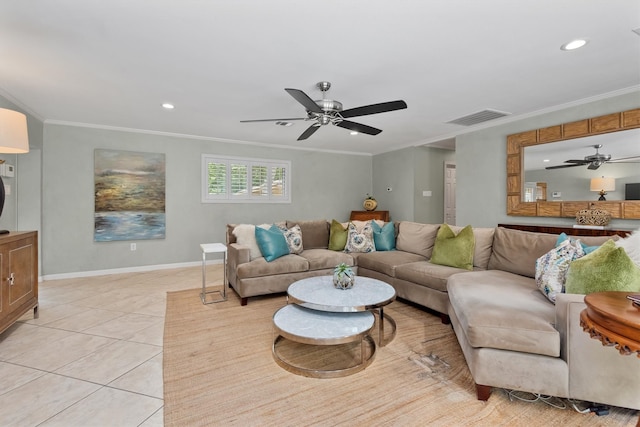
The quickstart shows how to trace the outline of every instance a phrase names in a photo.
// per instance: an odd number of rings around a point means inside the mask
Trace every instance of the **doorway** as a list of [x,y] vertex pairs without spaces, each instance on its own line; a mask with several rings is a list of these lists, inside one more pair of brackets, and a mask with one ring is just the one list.
[[444,222],[451,225],[456,225],[456,206],[455,202],[456,198],[455,196],[456,188],[456,166],[455,162],[444,161]]

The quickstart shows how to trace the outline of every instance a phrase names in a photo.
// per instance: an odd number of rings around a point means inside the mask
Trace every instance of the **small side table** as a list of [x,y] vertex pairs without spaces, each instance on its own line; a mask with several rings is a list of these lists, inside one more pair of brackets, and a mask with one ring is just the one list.
[[[208,243],[206,244],[200,244],[202,252],[202,286],[201,299],[203,304],[209,304],[227,301],[226,289],[227,291],[226,264],[227,246],[221,243]],[[207,255],[213,253],[223,253],[223,286],[222,290],[214,290],[206,291],[206,259]],[[208,294],[219,294],[222,298],[220,299],[209,301],[206,300]]]

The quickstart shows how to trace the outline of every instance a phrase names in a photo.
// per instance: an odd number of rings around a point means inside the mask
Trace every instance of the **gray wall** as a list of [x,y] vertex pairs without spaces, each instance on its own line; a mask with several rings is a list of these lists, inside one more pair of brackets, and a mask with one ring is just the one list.
[[[411,221],[427,223],[440,223],[444,221],[444,161],[455,161],[455,151],[426,147],[410,147],[404,149],[374,156],[373,161],[373,182],[374,194],[378,202],[378,209],[389,210],[393,221]],[[423,189],[432,191],[432,197],[422,197]],[[391,192],[386,190],[391,187]]]
[[[359,210],[366,193],[371,192],[372,156],[365,156],[260,147],[255,145],[234,144],[200,139],[51,124],[46,124],[44,129],[43,172],[43,275],[105,270],[141,266],[193,262],[201,259],[200,242],[225,242],[225,224],[230,223],[258,223],[292,219],[348,219],[351,210]],[[166,238],[162,240],[149,240],[137,241],[137,251],[129,251],[130,242],[93,242],[94,183],[93,176],[94,152],[95,148],[162,153],[166,153]],[[292,204],[204,204],[200,202],[201,168],[201,157],[203,153],[246,157],[290,160],[292,164]]]
[[[511,134],[626,110],[640,107],[640,92],[635,92],[560,110],[462,135],[456,138],[457,190],[457,224],[471,224],[482,227],[490,227],[500,223],[526,223],[571,225],[575,223],[575,219],[567,218],[542,218],[507,216],[506,211],[506,137]],[[640,227],[640,220],[613,220],[610,224],[614,227]]]

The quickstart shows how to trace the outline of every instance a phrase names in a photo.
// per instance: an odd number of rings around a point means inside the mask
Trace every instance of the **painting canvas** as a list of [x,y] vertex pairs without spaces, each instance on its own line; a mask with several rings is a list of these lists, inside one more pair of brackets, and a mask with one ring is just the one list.
[[94,156],[94,183],[95,189],[94,240],[98,242],[124,240],[165,239],[165,155],[161,153],[149,153],[96,149]]

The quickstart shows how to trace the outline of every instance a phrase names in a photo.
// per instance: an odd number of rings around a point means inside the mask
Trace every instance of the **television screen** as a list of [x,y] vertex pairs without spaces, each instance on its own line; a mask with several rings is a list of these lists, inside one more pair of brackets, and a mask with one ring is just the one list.
[[625,200],[640,200],[640,183],[627,183],[625,187]]

